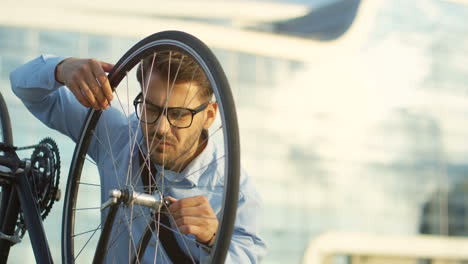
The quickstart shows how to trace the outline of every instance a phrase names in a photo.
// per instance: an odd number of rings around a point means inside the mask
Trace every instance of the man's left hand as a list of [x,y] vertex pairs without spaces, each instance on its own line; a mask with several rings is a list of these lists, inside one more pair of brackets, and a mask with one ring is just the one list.
[[211,246],[214,242],[219,222],[208,200],[205,196],[197,196],[180,199],[176,199],[171,197],[167,197],[171,203],[169,210],[174,218],[175,222],[181,233],[195,235],[197,241]]

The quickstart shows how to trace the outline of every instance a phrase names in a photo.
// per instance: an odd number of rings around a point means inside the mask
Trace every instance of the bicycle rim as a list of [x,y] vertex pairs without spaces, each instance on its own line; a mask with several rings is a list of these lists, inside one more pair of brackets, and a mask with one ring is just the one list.
[[[64,263],[88,263],[92,260],[105,214],[101,215],[99,207],[107,198],[107,191],[111,188],[138,191],[143,189],[138,174],[142,169],[140,165],[135,163],[135,154],[142,153],[145,161],[154,161],[157,165],[164,166],[168,170],[160,169],[158,188],[154,193],[163,195],[179,193],[186,187],[188,194],[197,193],[189,186],[179,184],[192,184],[190,176],[206,171],[211,166],[223,168],[221,175],[214,182],[196,183],[196,190],[203,190],[210,201],[221,201],[213,207],[219,221],[215,244],[212,247],[209,259],[211,263],[223,263],[229,247],[237,206],[240,168],[238,124],[233,99],[226,77],[214,55],[201,41],[186,33],[175,31],[166,31],[149,36],[135,45],[122,57],[108,76],[111,86],[115,88],[111,110],[99,111],[89,111],[76,147],[70,170],[65,197],[62,230],[62,257]],[[178,65],[169,66],[168,72],[174,76],[166,78],[166,88],[163,112],[167,115],[167,106],[171,107],[172,98],[181,98],[178,85],[179,70],[189,58],[194,61],[204,73],[214,93],[213,97],[218,106],[216,120],[207,131],[208,137],[192,142],[186,137],[187,150],[176,152],[170,144],[166,150],[159,150],[159,154],[147,154],[170,137],[161,138],[156,132],[162,124],[161,120],[152,125],[136,122],[132,101],[138,93],[142,92],[145,105],[147,100],[157,98],[161,99],[163,95],[152,96],[152,90],[148,88],[153,70],[161,54],[169,54],[170,59],[179,58]],[[121,208],[110,238],[108,252],[113,255],[106,258],[107,262],[130,262],[141,237],[142,225],[150,224],[150,212],[144,208],[132,205]],[[201,165],[199,170],[187,175],[182,163],[196,142],[206,145],[216,143],[216,156],[209,163]],[[162,252],[163,248],[157,238],[161,226],[158,224],[145,253],[144,261],[153,258],[171,263]],[[199,256],[191,250],[190,245],[204,246],[191,236],[181,234],[177,227],[171,226],[171,232],[179,236],[178,244],[193,262],[197,262]],[[193,109],[196,100],[200,100],[200,92],[192,92],[197,87],[191,79],[185,96],[183,107]],[[110,169],[100,173],[115,177],[98,178],[97,164],[107,164]],[[135,78],[138,67],[142,69],[141,87]],[[142,60],[152,61],[149,70],[141,67]],[[177,145],[176,135],[171,135],[171,144]],[[116,259],[113,252],[128,259]],[[172,122],[182,122],[180,117],[174,118]],[[145,115],[150,106],[146,105],[144,111]],[[182,146],[182,135],[177,143]],[[115,116],[119,116],[121,122],[117,122]],[[197,115],[192,116],[195,123]],[[122,253],[123,247],[128,253]]]

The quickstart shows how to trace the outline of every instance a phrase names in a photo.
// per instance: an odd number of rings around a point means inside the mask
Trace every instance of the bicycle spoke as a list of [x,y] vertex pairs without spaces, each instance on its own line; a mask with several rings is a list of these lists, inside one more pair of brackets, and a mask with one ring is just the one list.
[[93,164],[93,165],[97,166],[97,163],[96,165],[95,161],[92,160],[92,159],[87,156],[86,155],[86,160]]
[[89,183],[78,181],[76,182],[81,185],[92,186],[101,187],[101,185],[99,184]]
[[101,229],[100,225],[98,228],[83,232],[82,232],[78,234],[72,235],[72,237],[76,237],[87,234],[92,232],[96,232],[97,230]]
[[91,236],[89,238],[86,242],[84,246],[82,248],[78,253],[75,258],[74,261],[75,262],[81,254],[84,249],[89,242],[94,236],[96,234],[97,230],[99,230],[101,225],[99,225],[99,227],[95,229]]
[[85,210],[99,210],[102,208],[98,207],[90,207],[88,208],[81,208],[73,209],[74,211],[78,211],[82,210],[80,211]]

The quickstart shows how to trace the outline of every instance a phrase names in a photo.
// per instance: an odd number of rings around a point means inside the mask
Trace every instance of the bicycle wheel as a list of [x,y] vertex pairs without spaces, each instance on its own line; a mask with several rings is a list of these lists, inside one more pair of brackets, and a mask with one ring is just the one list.
[[[0,185],[0,232],[10,236],[14,233],[14,229],[17,221],[19,207],[16,196],[14,193],[15,191],[12,185]],[[0,139],[2,143],[13,144],[11,125],[7,106],[1,92],[0,95]],[[7,260],[11,244],[8,240],[0,239],[0,262],[4,264]],[[0,151],[0,155],[4,155],[6,154]]]
[[[130,49],[118,62],[108,77],[114,92],[112,107],[104,111],[89,111],[74,153],[65,195],[62,232],[62,257],[64,263],[89,263],[92,259],[100,235],[110,235],[106,258],[106,262],[155,262],[170,263],[167,253],[158,238],[165,228],[173,233],[180,250],[186,254],[191,263],[199,262],[201,258],[212,263],[223,263],[226,256],[232,235],[238,200],[240,165],[240,154],[237,118],[234,103],[229,85],[220,64],[208,47],[195,37],[179,31],[165,31],[147,37]],[[176,226],[174,218],[179,217],[166,211],[164,207],[155,211],[132,203],[119,209],[111,234],[101,233],[101,227],[109,210],[100,211],[99,207],[109,199],[108,192],[113,189],[128,190],[138,193],[147,192],[159,197],[169,195],[179,199],[201,195],[209,201],[219,223],[213,245],[209,248],[193,235],[184,235],[182,230]],[[165,225],[153,216],[158,213],[167,214],[171,224]],[[147,230],[154,230],[142,250],[140,240]],[[146,170],[150,171],[149,184],[142,180],[141,173]],[[148,229],[153,220],[157,226]],[[134,259],[138,250],[140,259]]]

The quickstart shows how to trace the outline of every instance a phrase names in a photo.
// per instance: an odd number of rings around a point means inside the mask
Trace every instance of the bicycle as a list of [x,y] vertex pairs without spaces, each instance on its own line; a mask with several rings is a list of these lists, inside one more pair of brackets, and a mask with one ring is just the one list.
[[[112,111],[118,111],[121,116],[128,121],[128,129],[126,133],[129,148],[142,152],[144,148],[152,149],[151,144],[144,145],[137,141],[141,127],[141,122],[135,127],[131,127],[130,122],[137,115],[146,115],[139,107],[147,102],[139,89],[130,89],[138,82],[142,82],[143,88],[145,80],[133,80],[130,76],[142,75],[142,63],[145,59],[153,64],[157,63],[158,54],[175,54],[179,59],[179,65],[171,70],[170,65],[168,72],[173,74],[167,78],[173,80],[171,87],[168,80],[167,93],[168,97],[174,86],[181,66],[187,58],[191,58],[203,72],[214,93],[214,100],[217,104],[219,117],[203,142],[210,140],[216,142],[222,146],[213,163],[203,165],[207,167],[218,166],[223,171],[222,182],[212,182],[200,187],[210,194],[219,196],[220,203],[216,211],[220,223],[212,247],[196,241],[192,236],[183,235],[174,225],[161,223],[159,217],[166,215],[171,219],[166,191],[176,185],[165,185],[164,181],[154,189],[152,184],[139,186],[133,171],[151,170],[149,164],[150,154],[140,157],[144,161],[137,165],[132,162],[133,156],[118,159],[113,156],[117,151],[110,144],[115,138],[117,130],[109,130],[111,120],[106,119],[107,111],[90,109],[83,123],[71,163],[65,194],[62,224],[62,262],[102,263],[118,242],[124,236],[128,236],[128,262],[140,263],[147,252],[149,245],[154,241],[167,229],[177,237],[182,251],[188,254],[189,263],[197,263],[196,258],[190,250],[189,245],[194,245],[207,255],[206,260],[211,263],[221,263],[225,260],[233,232],[239,194],[240,158],[238,126],[233,97],[226,77],[217,59],[208,47],[194,36],[178,31],[167,31],[154,34],[140,41],[127,52],[116,64],[108,77],[117,100]],[[90,152],[90,148],[99,148],[101,154],[107,157],[113,168],[118,186],[101,191],[99,199],[86,199],[92,193],[97,193],[87,188],[105,189],[104,185],[95,182],[97,177],[95,172],[96,162],[87,156]],[[183,122],[184,115],[165,105],[163,111],[170,122]],[[124,232],[121,230],[132,226],[135,222],[144,229],[140,238],[134,238],[132,230]],[[26,223],[30,234],[35,233],[47,244],[43,230],[39,231]],[[151,247],[155,259],[157,250],[165,247],[158,242]],[[40,249],[41,252],[49,252],[46,256],[35,256],[47,260],[51,260],[49,250]],[[151,65],[151,69],[143,74],[150,79],[153,73]],[[186,102],[191,102],[195,96],[186,94]],[[127,169],[126,175],[117,172],[122,166]],[[101,200],[100,204],[89,205],[88,202],[95,202]],[[181,173],[176,173],[172,176],[177,180]],[[21,205],[34,202],[21,200]],[[167,173],[163,164],[161,173]],[[152,142],[146,134],[146,142]],[[40,223],[37,216],[33,222]],[[191,112],[192,121],[196,113]],[[95,253],[84,253],[85,249]],[[168,111],[173,114],[169,120]],[[132,103],[129,98],[136,98]],[[38,243],[31,238],[33,244]],[[97,221],[96,216],[102,218]],[[90,217],[95,220],[89,222]],[[10,145],[10,141],[4,140]]]
[[[60,192],[58,188],[60,171],[60,159],[58,147],[51,138],[45,138],[35,145],[20,148],[12,146],[13,140],[9,115],[3,96],[0,93],[0,122],[1,136],[0,149],[1,153],[0,160],[0,183],[1,187],[0,216],[0,263],[6,263],[11,246],[20,242],[26,231],[27,225],[36,260],[42,260],[51,263],[52,259],[42,223],[49,213],[55,201],[60,200]],[[20,160],[16,151],[34,149],[31,158]]]

